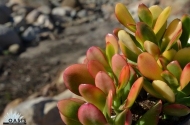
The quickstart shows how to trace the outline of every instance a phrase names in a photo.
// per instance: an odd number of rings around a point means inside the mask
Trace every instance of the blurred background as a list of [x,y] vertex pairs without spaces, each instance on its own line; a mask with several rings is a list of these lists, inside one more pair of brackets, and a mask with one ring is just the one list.
[[112,30],[117,27],[123,28],[116,19],[114,13],[114,8],[116,3],[120,2],[126,5],[135,20],[138,22],[137,8],[140,3],[144,3],[146,6],[157,5],[161,6],[163,9],[167,6],[172,6],[172,11],[168,21],[170,21],[176,18],[181,18],[183,14],[190,14],[190,0],[111,0],[0,0],[0,122],[1,124],[5,114],[12,109],[16,110],[24,116],[28,125],[64,125],[60,118],[56,105],[58,100],[77,96],[73,94],[64,86],[64,82],[62,78],[62,74],[65,68],[74,63],[81,63],[85,57],[86,50],[91,46],[99,46],[102,48],[106,47],[104,38],[107,33],[112,33]]

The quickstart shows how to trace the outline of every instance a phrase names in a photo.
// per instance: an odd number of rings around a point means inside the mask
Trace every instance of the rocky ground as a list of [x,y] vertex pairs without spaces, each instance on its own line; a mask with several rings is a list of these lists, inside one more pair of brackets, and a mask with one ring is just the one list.
[[190,0],[170,0],[166,1],[162,0],[87,0],[0,0],[0,7],[0,20],[0,49],[1,53],[0,60],[0,106],[1,122],[4,115],[11,109],[19,111],[26,119],[28,125],[63,125],[63,123],[60,119],[56,105],[58,100],[75,96],[66,89],[63,83],[62,77],[62,73],[66,67],[72,64],[80,62],[84,57],[86,50],[91,46],[99,46],[103,48],[105,47],[105,43],[104,38],[107,33],[112,33],[112,30],[116,27],[122,27],[115,18],[114,13],[114,7],[117,2],[122,2],[128,7],[134,18],[138,21],[137,15],[136,11],[139,3],[144,3],[148,6],[155,4],[160,4],[163,8],[170,5],[174,8],[170,20],[177,17],[181,18],[182,14],[186,13],[190,14]]

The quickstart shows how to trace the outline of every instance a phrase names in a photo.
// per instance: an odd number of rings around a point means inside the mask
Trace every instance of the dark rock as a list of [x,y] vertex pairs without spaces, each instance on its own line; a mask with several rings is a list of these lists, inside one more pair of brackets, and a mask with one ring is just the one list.
[[28,27],[23,33],[22,36],[21,36],[24,41],[29,42],[35,41],[39,41],[39,35],[37,35],[41,32],[41,28],[33,26]]

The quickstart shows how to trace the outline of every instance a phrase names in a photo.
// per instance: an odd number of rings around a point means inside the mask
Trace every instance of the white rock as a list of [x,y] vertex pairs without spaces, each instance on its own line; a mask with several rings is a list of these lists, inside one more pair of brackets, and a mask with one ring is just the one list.
[[8,50],[9,52],[13,54],[17,54],[19,52],[20,46],[19,44],[14,44],[10,45],[10,46]]
[[26,19],[27,23],[31,24],[34,23],[40,14],[40,12],[39,11],[35,9],[36,10],[31,11],[26,17]]

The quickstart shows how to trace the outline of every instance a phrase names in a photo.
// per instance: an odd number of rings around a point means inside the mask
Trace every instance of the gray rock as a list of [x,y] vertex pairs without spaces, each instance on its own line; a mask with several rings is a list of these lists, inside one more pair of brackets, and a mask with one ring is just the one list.
[[79,18],[83,18],[83,17],[87,16],[87,10],[83,9],[84,10],[80,10],[77,14],[77,15]]
[[42,14],[47,14],[47,15],[51,13],[51,8],[48,6],[44,6],[46,5],[42,6],[39,6],[41,7],[37,8],[39,12],[44,13]]
[[78,10],[79,9],[81,5],[79,0],[63,0],[61,4],[62,7],[66,7],[65,6],[73,8],[77,8],[78,6]]
[[51,124],[60,125],[64,125],[64,124],[61,119],[59,113],[58,109],[56,105],[57,101],[54,100],[50,98],[40,97],[39,98],[35,98],[30,100],[28,100],[22,103],[13,109],[14,110],[22,114],[26,120],[27,124],[30,125],[53,125]]
[[20,46],[21,42],[21,41],[17,33],[13,30],[5,26],[1,25],[0,26],[0,47],[5,48],[6,48],[13,44],[19,44]]
[[72,8],[68,7],[57,7],[52,10],[52,15],[59,16],[69,16],[72,10]]
[[38,27],[33,26],[29,26],[23,33],[21,36],[23,40],[27,42],[38,41],[39,40],[39,36],[38,35],[41,31],[42,30]]
[[38,18],[35,24],[38,26],[40,26],[44,28],[48,28],[52,30],[54,27],[52,22],[49,17],[49,16],[42,14],[38,17]]
[[11,10],[9,8],[4,5],[0,5],[0,24],[3,24],[8,22],[9,20],[10,22],[10,18]]
[[8,50],[9,52],[13,54],[17,54],[19,52],[20,46],[19,44],[14,44],[10,45],[10,46]]
[[25,27],[27,24],[24,16],[22,15],[18,15],[14,17],[13,16],[14,24],[13,23],[14,27],[18,28],[23,27]]
[[27,23],[31,24],[35,22],[38,17],[41,13],[36,9],[32,11],[26,16],[26,19]]

